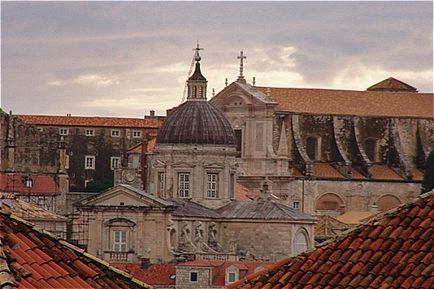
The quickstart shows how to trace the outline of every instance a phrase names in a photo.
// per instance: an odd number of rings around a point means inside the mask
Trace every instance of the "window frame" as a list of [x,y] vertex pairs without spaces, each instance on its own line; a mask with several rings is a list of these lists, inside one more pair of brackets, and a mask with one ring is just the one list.
[[[135,138],[142,138],[142,131],[140,130],[133,130],[132,133],[132,137]],[[135,134],[139,133],[138,134],[138,135]]]
[[[194,282],[194,283],[198,282],[199,276],[198,271],[190,271],[189,278],[190,282]],[[196,277],[195,276],[195,280],[192,280],[193,275],[194,273]]]
[[[85,155],[84,169],[89,170],[95,170],[96,164],[96,157],[93,155]],[[88,165],[88,160],[89,160],[92,159],[92,164],[90,165]]]
[[[219,173],[217,172],[206,172],[206,198],[211,199],[217,199],[219,196],[219,192],[218,194],[219,188]],[[210,180],[211,175],[212,176],[215,176],[215,180]],[[210,188],[210,184],[212,187],[212,185],[216,186],[214,188]]]
[[86,128],[85,131],[85,136],[95,136],[95,129],[90,128]]
[[165,195],[165,181],[166,179],[165,172],[159,171],[161,172],[157,172],[157,194],[158,196],[162,196]]
[[121,137],[121,130],[117,129],[111,129],[111,137],[115,137],[117,138]]
[[[114,170],[121,167],[121,157],[112,156],[111,158],[110,156],[110,166],[111,170]],[[114,163],[115,159],[117,161],[117,165],[115,168]]]
[[292,208],[298,210],[300,209],[300,201],[293,201],[292,204]]
[[64,136],[70,135],[69,134],[69,128],[59,128],[59,135]]
[[[113,230],[112,249],[115,252],[128,252],[128,232],[129,231],[125,230],[115,229],[117,230]],[[117,240],[116,241],[118,233],[119,235],[119,240]]]
[[[189,172],[178,172],[177,178],[178,176],[177,182],[178,186],[177,190],[177,194],[179,198],[190,198],[191,184],[191,173]],[[186,182],[185,177],[186,176],[188,176],[188,180]],[[184,180],[181,180],[182,176],[184,176]],[[186,191],[187,193],[184,192]]]

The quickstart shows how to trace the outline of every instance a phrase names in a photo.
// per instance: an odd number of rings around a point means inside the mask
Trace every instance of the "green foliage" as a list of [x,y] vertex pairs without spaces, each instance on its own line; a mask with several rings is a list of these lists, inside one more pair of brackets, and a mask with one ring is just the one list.
[[105,190],[113,186],[113,180],[105,179],[101,180],[95,180],[88,183],[87,186],[84,191],[89,192],[100,192]]
[[426,169],[422,183],[422,187],[421,192],[424,193],[431,191],[434,187],[434,150],[432,150],[429,155],[426,162]]

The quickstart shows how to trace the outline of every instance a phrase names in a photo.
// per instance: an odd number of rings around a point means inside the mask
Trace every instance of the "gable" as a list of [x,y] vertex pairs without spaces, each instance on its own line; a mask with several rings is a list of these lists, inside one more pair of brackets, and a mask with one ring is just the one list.
[[252,86],[248,84],[242,84],[234,82],[226,87],[211,99],[210,98],[210,102],[217,107],[221,109],[225,108],[225,110],[228,108],[236,109],[240,107],[245,107],[246,105],[263,106],[270,103],[274,103],[264,93]]
[[79,205],[84,206],[125,206],[148,207],[163,207],[172,206],[172,203],[146,193],[145,192],[131,187],[127,185],[118,185],[95,196],[90,197],[80,202]]

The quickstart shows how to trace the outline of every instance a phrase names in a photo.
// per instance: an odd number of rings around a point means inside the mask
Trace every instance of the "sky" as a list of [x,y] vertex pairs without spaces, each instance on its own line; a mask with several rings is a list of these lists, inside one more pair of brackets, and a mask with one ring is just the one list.
[[388,77],[395,77],[415,87],[421,92],[433,92],[433,2],[179,2],[7,2],[1,1],[1,109],[18,114],[85,115],[142,117],[152,111],[165,116],[166,110],[181,103],[193,55],[193,49],[198,41],[203,48],[201,66],[202,72],[208,81],[208,96],[223,89],[226,77],[230,83],[236,80],[239,72],[238,54],[242,49],[247,58],[244,62],[244,74],[249,84],[255,76],[257,86],[321,88],[362,90]]

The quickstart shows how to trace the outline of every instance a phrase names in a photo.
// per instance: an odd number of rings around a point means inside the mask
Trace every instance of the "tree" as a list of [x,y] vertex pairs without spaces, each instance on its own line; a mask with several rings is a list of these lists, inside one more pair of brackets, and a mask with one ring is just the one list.
[[429,155],[426,162],[426,168],[422,184],[421,192],[424,193],[428,192],[434,189],[434,150],[432,150]]

